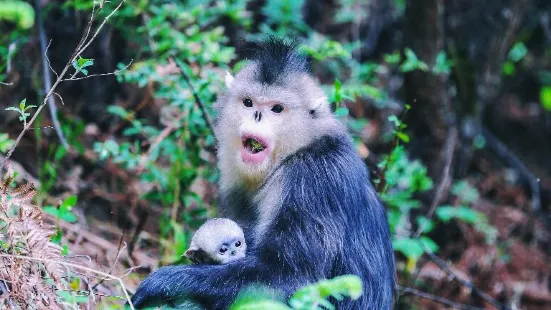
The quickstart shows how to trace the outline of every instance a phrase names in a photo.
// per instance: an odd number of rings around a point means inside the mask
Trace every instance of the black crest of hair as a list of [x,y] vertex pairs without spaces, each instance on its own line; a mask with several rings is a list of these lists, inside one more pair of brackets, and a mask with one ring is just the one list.
[[[175,307],[188,307],[190,302],[197,304],[206,309],[228,309],[240,291],[254,285],[264,285],[281,293],[285,299],[300,287],[320,280],[347,274],[358,275],[363,283],[363,295],[358,299],[331,300],[338,309],[354,310],[391,309],[395,284],[394,254],[385,210],[369,180],[367,168],[356,151],[350,138],[342,133],[321,137],[285,159],[274,173],[270,174],[260,189],[254,192],[240,190],[238,185],[227,193],[222,193],[220,208],[223,216],[236,220],[240,226],[245,227],[245,238],[248,244],[247,257],[224,265],[190,265],[162,267],[143,281],[131,299],[137,308],[164,305]],[[265,198],[277,185],[282,188],[277,207],[270,218],[261,223],[258,213],[274,199]],[[265,227],[265,233],[257,239],[253,233],[258,226]]]
[[281,81],[285,77],[294,73],[310,73],[309,64],[307,58],[298,52],[298,42],[295,40],[288,40],[274,36],[269,36],[266,40],[256,43],[252,49],[252,60],[258,63],[257,78],[259,82],[267,84],[275,84]]

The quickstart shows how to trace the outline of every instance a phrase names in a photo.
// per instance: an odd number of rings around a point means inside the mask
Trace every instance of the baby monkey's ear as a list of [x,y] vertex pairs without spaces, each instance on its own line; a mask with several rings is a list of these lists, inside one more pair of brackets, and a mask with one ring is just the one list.
[[189,248],[184,254],[189,260],[196,264],[200,263],[200,257],[203,255],[200,255],[202,251],[201,249],[195,248]]
[[229,71],[226,71],[225,78],[225,82],[226,86],[228,89],[231,88],[232,85],[235,78],[234,77]]
[[215,262],[213,258],[206,252],[202,249],[193,247],[194,248],[189,248],[184,254],[192,263],[197,264],[214,264]]

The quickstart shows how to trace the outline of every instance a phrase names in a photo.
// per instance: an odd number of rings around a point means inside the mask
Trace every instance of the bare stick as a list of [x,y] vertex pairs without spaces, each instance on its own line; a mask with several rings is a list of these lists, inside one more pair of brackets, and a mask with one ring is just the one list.
[[[451,166],[453,159],[454,152],[457,142],[458,131],[453,125],[449,130],[448,136],[447,136],[442,154],[445,160],[445,164],[440,181],[436,190],[434,198],[432,202],[429,210],[426,216],[429,219],[431,219],[437,207],[440,203],[442,199],[445,189],[449,187],[449,184],[451,180],[451,174],[450,176]],[[425,227],[421,225],[415,234],[415,237],[419,237],[422,233]]]
[[[46,47],[46,38],[41,11],[40,0],[35,0],[35,4],[38,21],[40,47],[41,51],[42,59],[42,64],[44,83],[44,91],[46,94],[50,88],[51,90],[51,78],[49,68],[51,68],[49,60],[46,54],[47,52],[47,46],[51,45],[49,43]],[[50,96],[48,99],[48,105],[52,122],[58,137],[61,143],[65,149],[69,150],[69,145],[61,129],[61,125],[57,116],[57,106],[56,108],[54,97]],[[58,74],[53,71],[57,75]]]
[[[120,253],[126,248],[126,243],[123,241],[124,237],[124,231],[120,239],[117,251],[117,254],[115,259],[112,265],[107,273],[110,274],[111,274],[120,257]],[[94,290],[95,288],[106,280],[105,276],[103,279],[102,279],[91,288],[91,290]],[[124,247],[123,245],[124,243]]]
[[488,303],[492,305],[497,309],[502,310],[511,310],[511,308],[507,306],[500,303],[496,300],[478,288],[471,282],[463,279],[458,276],[448,265],[444,260],[437,256],[429,249],[425,246],[423,242],[419,241],[419,242],[424,248],[426,253],[432,261],[436,263],[440,269],[446,273],[451,281],[454,281],[463,286],[467,287],[473,294],[478,296]]
[[482,308],[454,302],[450,300],[434,295],[423,292],[409,287],[405,287],[398,285],[396,290],[404,294],[408,294],[420,297],[421,298],[430,300],[449,306],[453,308],[467,310],[483,310],[486,308]]
[[50,40],[44,52],[44,57],[47,62],[49,68],[56,76],[56,80],[59,76],[58,73],[55,71],[51,65],[49,58],[47,54],[52,41],[53,40]]
[[84,270],[93,273],[101,275],[105,277],[113,280],[117,280],[121,286],[121,287],[131,309],[134,310],[134,307],[129,296],[124,283],[121,278],[114,276],[104,272],[87,267],[71,263],[64,262],[60,261],[45,259],[18,255],[2,254],[0,252],[0,257],[19,259],[21,259],[46,263],[54,263],[59,264],[64,266]]
[[525,179],[529,184],[531,190],[532,198],[532,212],[536,212],[540,210],[541,205],[540,200],[540,190],[538,182],[539,179],[532,174],[532,173],[517,156],[508,149],[506,145],[502,142],[489,131],[485,127],[481,126],[480,130],[485,139],[490,147],[501,157],[517,170],[518,170]]
[[[94,41],[99,32],[104,26],[108,20],[114,13],[120,9],[125,0],[122,0],[119,4],[104,20],[98,27],[94,34],[87,43],[81,42],[77,48],[73,55],[62,71],[57,79],[53,85],[47,93],[43,101],[37,109],[33,116],[30,120],[24,127],[24,128],[16,139],[13,145],[6,155],[5,159],[1,162],[0,169],[3,169],[7,161],[12,155],[15,149],[21,140],[25,133],[29,130],[41,111],[47,103],[49,98],[54,92],[56,88],[63,80],[63,78],[67,72],[72,66],[73,60],[80,56],[83,51]],[[79,47],[84,44],[82,48]],[[92,22],[91,20],[90,26]]]

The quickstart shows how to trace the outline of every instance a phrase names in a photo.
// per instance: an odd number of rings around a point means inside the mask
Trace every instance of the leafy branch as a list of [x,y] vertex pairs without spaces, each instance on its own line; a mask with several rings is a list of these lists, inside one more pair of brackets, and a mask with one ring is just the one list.
[[[1,164],[0,169],[4,168],[7,161],[11,156],[24,135],[28,131],[42,110],[47,104],[49,98],[53,95],[55,90],[60,83],[64,81],[64,77],[75,61],[77,61],[78,68],[71,78],[74,78],[78,72],[83,72],[82,70],[91,64],[85,61],[84,63],[79,64],[79,60],[81,59],[81,55],[90,45],[95,39],[107,22],[120,8],[125,1],[126,0],[122,0],[111,13],[106,16],[101,24],[96,29],[92,36],[89,38],[92,28],[93,23],[99,12],[103,7],[104,3],[103,1],[99,2],[94,1],[92,15],[89,21],[84,35],[81,39],[69,61],[65,66],[61,73],[57,77],[56,81],[49,90],[38,108],[30,120],[27,123],[26,117],[31,115],[25,115],[26,112],[20,108],[21,117],[23,117],[24,125],[23,129],[16,139],[13,145],[6,155]],[[99,10],[97,7],[99,4]]]

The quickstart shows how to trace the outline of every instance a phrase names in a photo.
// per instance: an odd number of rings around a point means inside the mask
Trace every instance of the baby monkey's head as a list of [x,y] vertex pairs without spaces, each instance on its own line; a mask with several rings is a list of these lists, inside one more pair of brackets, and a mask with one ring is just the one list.
[[246,252],[246,245],[243,231],[239,225],[230,219],[222,218],[215,218],[207,221],[197,230],[192,239],[189,249],[185,252],[185,256],[194,263],[201,264],[225,264],[239,259],[244,257]]

